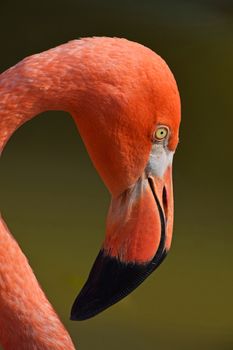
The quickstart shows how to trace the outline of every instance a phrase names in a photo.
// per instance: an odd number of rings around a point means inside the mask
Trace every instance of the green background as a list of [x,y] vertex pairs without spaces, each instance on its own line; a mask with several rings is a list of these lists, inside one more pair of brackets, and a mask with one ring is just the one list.
[[233,242],[232,229],[233,224],[232,201],[232,145],[233,111],[232,82],[233,44],[233,2],[221,0],[204,1],[100,0],[70,0],[0,1],[1,72],[29,54],[42,51],[72,39],[87,36],[118,36],[137,41],[153,49],[165,58],[174,73],[178,83],[182,101],[182,122],[179,145],[174,162],[175,212],[174,239],[172,249],[164,264],[139,288],[127,298],[95,318],[81,323],[69,321],[70,308],[75,297],[82,286],[104,238],[105,219],[110,197],[90,161],[72,120],[65,112],[46,112],[21,127],[10,140],[1,159],[0,189],[1,193],[0,203],[2,215],[27,256],[43,288],[68,329],[76,345],[81,350],[98,349],[169,350],[195,349],[228,350],[233,349],[232,253],[231,246]]

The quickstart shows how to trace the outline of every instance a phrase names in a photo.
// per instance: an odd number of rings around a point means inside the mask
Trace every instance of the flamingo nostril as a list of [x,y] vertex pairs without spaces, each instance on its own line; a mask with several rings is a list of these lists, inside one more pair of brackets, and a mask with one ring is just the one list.
[[167,222],[168,212],[168,204],[167,193],[165,185],[163,188],[162,197],[163,207],[164,211],[165,219]]

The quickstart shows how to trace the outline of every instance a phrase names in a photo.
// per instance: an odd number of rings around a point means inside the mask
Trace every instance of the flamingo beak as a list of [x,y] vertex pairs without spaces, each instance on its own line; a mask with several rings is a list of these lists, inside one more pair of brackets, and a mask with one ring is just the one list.
[[113,198],[110,208],[107,220],[107,230],[105,242],[96,259],[90,273],[86,283],[74,302],[71,312],[71,320],[84,320],[92,317],[114,304],[129,294],[138,286],[158,267],[165,257],[170,247],[172,233],[173,219],[172,167],[169,165],[163,175],[159,177],[145,170],[145,172],[134,186],[117,198]]

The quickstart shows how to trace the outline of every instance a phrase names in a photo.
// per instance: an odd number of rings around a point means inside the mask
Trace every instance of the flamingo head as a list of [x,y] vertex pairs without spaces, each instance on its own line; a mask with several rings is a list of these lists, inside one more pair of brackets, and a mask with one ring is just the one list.
[[83,73],[87,82],[88,94],[84,93],[78,108],[73,114],[85,144],[95,166],[112,195],[111,203],[107,218],[106,229],[106,238],[93,266],[86,283],[74,302],[71,313],[71,319],[80,320],[92,317],[115,303],[135,289],[162,261],[170,248],[173,224],[172,160],[177,146],[180,120],[180,98],[175,80],[170,70],[162,58],[146,47],[123,39],[108,39],[103,40],[87,39],[83,46],[83,56],[88,64]]

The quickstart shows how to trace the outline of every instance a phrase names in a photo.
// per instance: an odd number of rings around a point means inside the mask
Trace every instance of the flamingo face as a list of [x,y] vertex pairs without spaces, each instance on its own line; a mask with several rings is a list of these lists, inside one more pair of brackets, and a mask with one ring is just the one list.
[[[155,270],[163,260],[170,248],[173,224],[172,160],[177,145],[180,119],[180,102],[178,90],[172,74],[163,60],[153,52],[141,47],[137,53],[139,58],[128,59],[131,54],[136,55],[135,51],[124,53],[128,60],[126,66],[124,54],[118,56],[118,62],[110,62],[115,64],[118,75],[111,82],[115,89],[105,92],[103,85],[101,94],[94,91],[91,100],[97,108],[100,104],[99,95],[106,108],[101,111],[101,129],[98,128],[93,119],[91,124],[87,126],[87,120],[82,125],[81,118],[77,121],[78,127],[94,164],[112,195],[112,199],[107,218],[105,240],[99,254],[96,259],[86,283],[74,302],[71,313],[71,320],[82,320],[92,317],[129,294]],[[90,105],[85,104],[86,115],[91,115]],[[95,142],[91,139],[95,129]]]

